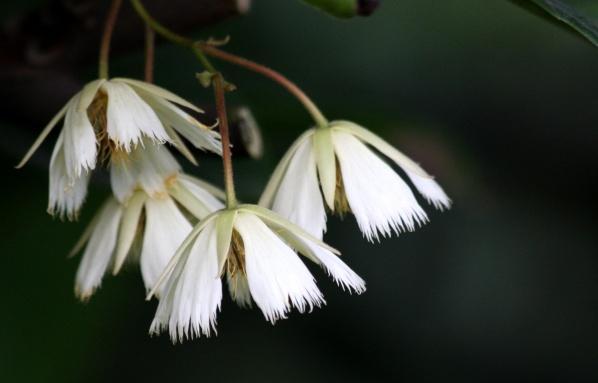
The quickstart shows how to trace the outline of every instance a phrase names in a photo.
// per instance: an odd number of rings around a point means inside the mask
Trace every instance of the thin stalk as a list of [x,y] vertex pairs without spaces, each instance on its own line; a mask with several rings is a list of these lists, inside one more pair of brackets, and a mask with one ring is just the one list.
[[237,204],[234,185],[232,160],[232,156],[230,148],[230,143],[228,122],[226,109],[225,98],[224,81],[222,75],[219,73],[215,73],[213,77],[213,85],[217,111],[218,115],[222,147],[222,154],[226,200],[227,208],[234,208]]
[[319,127],[324,127],[328,125],[328,121],[320,110],[310,98],[297,85],[280,73],[263,65],[244,58],[221,50],[211,45],[204,43],[197,44],[202,51],[208,55],[231,63],[261,74],[267,77],[281,85],[298,99],[310,114]]
[[270,68],[247,59],[223,51],[211,45],[204,43],[198,43],[167,28],[154,19],[143,5],[140,0],[130,0],[136,12],[145,22],[152,29],[161,36],[174,43],[191,49],[202,65],[207,71],[213,74],[218,73],[206,56],[206,54],[243,67],[263,75],[278,83],[297,98],[310,114],[318,127],[327,127],[328,121],[320,110],[315,104],[297,85],[280,73]]
[[158,34],[175,44],[190,48],[199,60],[205,69],[212,73],[217,72],[202,51],[193,40],[177,33],[164,26],[151,16],[140,0],[131,0],[131,3],[136,12],[147,25]]
[[105,22],[100,49],[98,74],[99,78],[106,79],[108,78],[109,70],[109,56],[111,40],[120,8],[122,4],[122,0],[112,0]]
[[154,77],[155,46],[155,35],[154,31],[150,26],[146,24],[145,29],[145,58],[144,77],[145,81],[149,83],[153,83]]

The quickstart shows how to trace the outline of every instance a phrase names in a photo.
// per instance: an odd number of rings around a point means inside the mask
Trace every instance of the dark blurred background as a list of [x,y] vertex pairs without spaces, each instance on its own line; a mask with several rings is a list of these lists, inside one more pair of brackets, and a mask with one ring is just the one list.
[[[326,240],[343,251],[344,260],[366,279],[369,290],[361,296],[346,295],[320,270],[313,268],[328,305],[307,315],[294,314],[273,326],[264,320],[259,309],[241,310],[226,297],[218,321],[218,336],[173,346],[167,336],[149,337],[147,333],[157,302],[146,302],[139,272],[132,266],[117,278],[107,277],[98,293],[85,305],[75,299],[72,286],[78,261],[65,256],[109,190],[105,177],[96,176],[78,223],[63,222],[46,215],[48,159],[56,136],[52,136],[23,171],[12,168],[68,94],[69,84],[56,81],[56,97],[40,103],[31,89],[31,113],[20,115],[4,88],[3,111],[0,116],[2,172],[0,239],[3,302],[0,323],[0,380],[4,382],[214,381],[307,382],[345,381],[466,382],[497,381],[579,382],[598,380],[598,239],[596,233],[598,178],[598,50],[581,38],[504,0],[423,1],[419,0],[387,0],[372,17],[339,22],[297,1],[255,0],[251,12],[193,32],[196,37],[233,37],[226,49],[258,60],[282,71],[311,94],[329,117],[354,120],[383,136],[435,175],[455,203],[451,210],[441,214],[426,206],[432,222],[419,230],[372,245],[363,239],[353,218],[331,219]],[[244,201],[255,202],[280,156],[311,121],[298,103],[272,82],[224,63],[219,66],[238,88],[229,101],[250,106],[264,133],[265,156],[259,161],[236,155],[238,192]],[[156,82],[202,105],[210,105],[211,91],[200,88],[193,75],[200,68],[189,51],[163,43],[157,48]],[[125,49],[112,60],[111,73],[115,76],[142,77],[142,55],[140,49]],[[3,22],[42,6],[44,2],[7,0],[0,4]],[[203,155],[199,167],[188,171],[221,185],[219,159]],[[92,80],[96,70],[94,59],[68,69],[80,81]]]

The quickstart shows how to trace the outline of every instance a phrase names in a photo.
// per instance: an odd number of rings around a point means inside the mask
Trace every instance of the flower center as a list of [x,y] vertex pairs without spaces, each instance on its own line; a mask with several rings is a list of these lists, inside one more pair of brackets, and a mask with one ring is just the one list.
[[87,114],[95,133],[99,148],[98,155],[100,162],[104,163],[108,163],[115,148],[115,146],[108,136],[107,129],[107,107],[108,97],[106,92],[100,89],[96,94],[92,102],[87,110]]
[[245,265],[245,253],[244,246],[242,238],[239,233],[235,230],[233,230],[231,238],[231,245],[229,251],[226,263],[226,270],[230,278],[232,278],[238,273],[246,274]]
[[346,196],[342,174],[340,169],[340,165],[337,158],[336,163],[336,185],[334,201],[334,205],[335,211],[339,216],[344,217],[344,215],[351,212],[351,209]]

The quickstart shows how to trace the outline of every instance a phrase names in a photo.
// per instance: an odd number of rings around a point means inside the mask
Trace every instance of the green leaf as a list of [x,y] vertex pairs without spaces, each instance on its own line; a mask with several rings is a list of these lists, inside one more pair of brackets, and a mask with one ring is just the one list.
[[583,36],[593,44],[598,47],[598,7],[594,0],[510,0],[514,3],[542,16],[550,15]]
[[307,3],[331,15],[341,18],[351,18],[357,14],[357,0],[303,0]]
[[346,19],[358,16],[369,16],[377,9],[380,3],[380,0],[303,0],[304,2],[313,6],[332,16],[339,18]]

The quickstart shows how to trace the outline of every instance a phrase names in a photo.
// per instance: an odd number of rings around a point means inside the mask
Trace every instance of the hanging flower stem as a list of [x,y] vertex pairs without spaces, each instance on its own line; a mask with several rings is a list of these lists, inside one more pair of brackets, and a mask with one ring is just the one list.
[[191,49],[202,65],[207,71],[213,74],[218,73],[206,56],[207,55],[223,60],[261,74],[278,83],[297,98],[310,114],[318,127],[326,127],[328,122],[324,115],[311,99],[294,83],[279,72],[265,66],[239,56],[223,51],[208,43],[202,42],[196,42],[191,39],[170,30],[161,24],[151,16],[141,2],[141,0],[131,0],[131,3],[139,16],[157,33],[168,40],[174,43]]
[[146,25],[145,30],[145,58],[144,77],[145,81],[149,83],[153,83],[154,79],[154,71],[155,49],[155,33],[153,29],[148,25]]
[[[234,186],[232,160],[232,156],[230,148],[230,141],[225,101],[225,84],[222,75],[215,69],[201,49],[193,40],[168,29],[151,16],[140,0],[131,0],[131,4],[141,19],[145,22],[147,27],[164,38],[175,44],[191,49],[204,68],[213,75],[212,79],[218,115],[222,147],[222,152],[226,198],[226,204],[228,208],[232,208],[237,205],[237,201]],[[146,44],[146,78],[147,76],[147,61],[148,49]]]
[[320,110],[310,98],[297,85],[280,73],[263,65],[244,58],[221,50],[207,43],[197,43],[201,50],[208,55],[231,63],[261,74],[278,83],[297,98],[310,114],[316,123],[318,127],[324,127],[328,125],[328,121]]
[[226,109],[225,98],[224,79],[220,73],[215,73],[213,76],[213,85],[217,111],[219,122],[218,126],[220,131],[222,147],[222,154],[224,174],[224,178],[226,197],[226,202],[227,208],[234,208],[237,204],[234,186],[233,174],[232,157],[231,153],[227,114]]
[[205,69],[212,73],[216,73],[215,69],[199,47],[197,45],[194,40],[181,35],[169,29],[161,24],[151,16],[140,0],[131,0],[131,3],[137,14],[143,19],[146,24],[158,34],[164,38],[178,45],[190,48]]
[[122,0],[112,0],[106,19],[101,42],[99,58],[99,68],[98,70],[99,78],[107,79],[109,72],[108,68],[109,64],[109,56],[111,40],[120,8],[122,4]]

